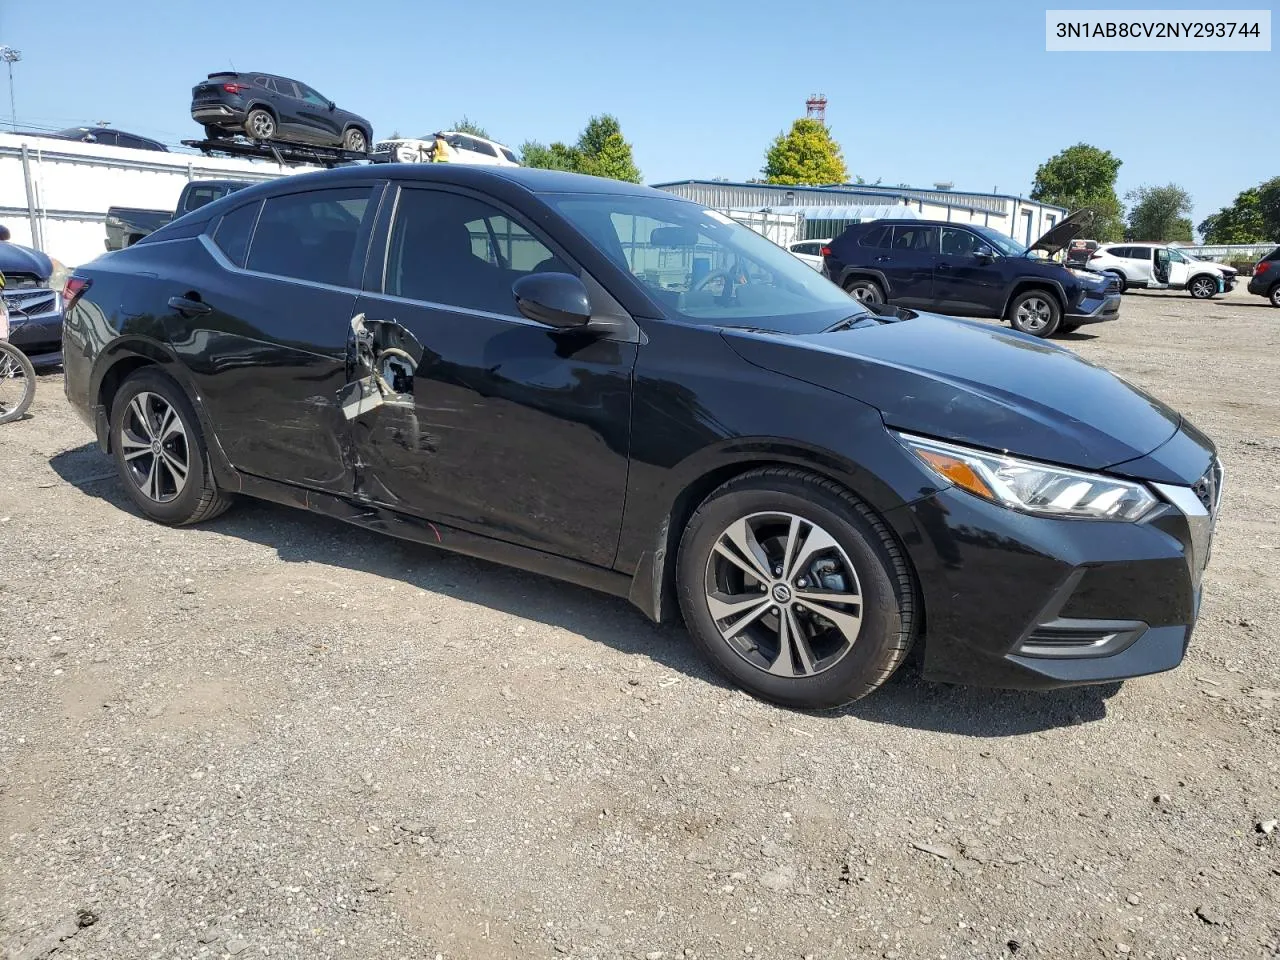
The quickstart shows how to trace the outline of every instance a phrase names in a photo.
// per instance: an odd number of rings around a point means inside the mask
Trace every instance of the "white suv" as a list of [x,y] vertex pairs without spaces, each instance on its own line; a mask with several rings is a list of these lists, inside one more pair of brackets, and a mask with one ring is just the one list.
[[831,240],[827,239],[815,239],[803,241],[796,241],[788,244],[787,248],[790,253],[815,270],[820,272],[823,268],[824,260],[822,254],[822,248],[830,244]]
[[1112,274],[1121,280],[1122,288],[1185,289],[1196,299],[1208,299],[1221,292],[1229,291],[1235,286],[1237,270],[1211,261],[1196,260],[1175,247],[1161,244],[1141,243],[1103,244],[1088,257],[1087,265],[1090,270]]
[[470,134],[450,131],[419,138],[403,138],[384,140],[375,144],[371,157],[374,161],[415,163],[431,161],[436,137],[441,136],[449,147],[448,162],[472,165],[513,166],[520,165],[515,153],[505,145]]

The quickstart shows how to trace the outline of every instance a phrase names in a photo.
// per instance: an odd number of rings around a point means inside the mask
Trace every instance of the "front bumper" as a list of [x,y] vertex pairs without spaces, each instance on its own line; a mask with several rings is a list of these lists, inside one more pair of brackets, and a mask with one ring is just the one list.
[[62,319],[61,298],[58,292],[44,288],[25,288],[5,294],[5,302],[8,309],[10,330],[9,341],[25,353],[36,367],[62,364]]
[[975,685],[1034,689],[1109,682],[1173,669],[1183,660],[1199,611],[1201,574],[1207,561],[1220,484],[1214,481],[1213,508],[1202,508],[1193,487],[1151,485],[1167,500],[1140,523],[1052,519],[1017,513],[951,488],[887,514],[918,571],[925,609],[924,673],[927,679]]
[[1122,300],[1120,292],[1108,292],[1098,295],[1087,292],[1082,296],[1073,310],[1065,314],[1065,319],[1076,324],[1087,324],[1118,319]]

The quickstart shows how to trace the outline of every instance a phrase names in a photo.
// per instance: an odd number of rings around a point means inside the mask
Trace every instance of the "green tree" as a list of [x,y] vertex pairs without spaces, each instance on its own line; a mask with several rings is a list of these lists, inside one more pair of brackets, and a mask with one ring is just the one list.
[[1280,240],[1280,177],[1274,177],[1262,183],[1256,188],[1258,192],[1258,206],[1262,221],[1265,241]]
[[1259,190],[1255,187],[1240,192],[1230,206],[1223,208],[1200,223],[1197,228],[1206,243],[1217,244],[1262,242],[1267,238],[1259,201]]
[[779,134],[768,149],[763,171],[767,183],[795,185],[817,185],[848,182],[849,177],[839,144],[835,142],[825,124],[810,118],[802,118],[794,121],[789,131]]
[[1131,204],[1125,239],[1145,241],[1192,241],[1192,222],[1189,216],[1193,207],[1192,199],[1186,190],[1175,184],[1171,183],[1163,186],[1149,187],[1144,185],[1127,193],[1125,199]]
[[1065,207],[1072,212],[1088,206],[1093,212],[1094,218],[1090,230],[1091,238],[1104,242],[1120,240],[1124,236],[1123,208],[1115,190],[1116,177],[1123,162],[1107,151],[1082,142],[1063,150],[1038,167],[1030,196],[1033,200]]
[[486,129],[474,122],[464,115],[461,120],[456,121],[450,129],[455,132],[466,133],[485,139],[492,139]]
[[619,123],[615,117],[607,114],[591,118],[573,146],[554,141],[549,147],[537,141],[528,141],[520,147],[522,163],[526,166],[575,172],[637,183],[641,180],[640,172],[634,162],[631,146],[622,135]]

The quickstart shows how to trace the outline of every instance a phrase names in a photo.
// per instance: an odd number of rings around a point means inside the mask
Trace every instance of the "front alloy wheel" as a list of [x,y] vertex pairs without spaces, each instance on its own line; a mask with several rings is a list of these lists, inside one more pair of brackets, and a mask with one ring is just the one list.
[[1213,297],[1218,291],[1218,287],[1217,283],[1213,278],[1201,275],[1192,280],[1189,286],[1190,295],[1194,298],[1199,299],[1208,299]]
[[853,646],[861,630],[862,600],[857,574],[846,552],[825,529],[792,513],[756,513],[732,522],[721,534],[706,564],[705,596],[710,614],[726,644],[752,667],[780,677],[810,677],[833,667]]

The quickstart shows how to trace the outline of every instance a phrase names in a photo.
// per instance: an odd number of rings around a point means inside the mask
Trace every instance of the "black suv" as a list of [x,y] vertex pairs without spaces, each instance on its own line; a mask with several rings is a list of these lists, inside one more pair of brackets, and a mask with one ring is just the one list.
[[1253,274],[1248,285],[1248,292],[1267,297],[1273,306],[1280,307],[1280,248],[1279,246],[1255,265]]
[[164,144],[152,139],[105,127],[74,127],[51,134],[40,134],[56,138],[110,146],[167,152],[168,148]]
[[242,133],[254,141],[279,141],[339,148],[365,154],[372,142],[372,126],[365,118],[336,107],[335,103],[303,83],[271,74],[222,72],[209,74],[206,81],[196,85],[192,92],[191,117],[203,126],[210,140]]
[[1084,227],[1088,212],[1082,211],[1062,221],[1029,248],[988,227],[928,220],[878,220],[852,226],[824,249],[824,274],[859,300],[871,303],[884,302],[953,314],[1006,318],[1017,331],[1044,338],[1060,331],[1069,332],[1083,324],[1115,319],[1118,315],[1121,296],[1120,284],[1112,277],[1030,256],[1037,249],[1049,256],[1061,250]]

